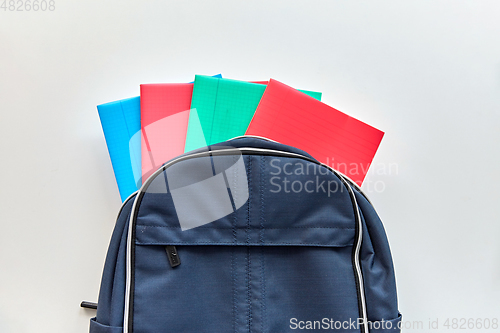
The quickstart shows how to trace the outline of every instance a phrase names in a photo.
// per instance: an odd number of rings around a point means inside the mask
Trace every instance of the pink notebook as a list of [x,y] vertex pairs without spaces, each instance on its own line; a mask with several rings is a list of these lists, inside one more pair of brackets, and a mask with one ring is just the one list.
[[280,82],[271,79],[264,93],[246,134],[266,137],[284,144],[294,146],[307,152],[319,161],[328,165],[345,174],[360,186],[363,181],[384,134],[383,132],[367,124],[349,116],[303,93]]
[[141,132],[142,178],[143,182],[159,167],[167,161],[175,157],[184,153],[184,148],[189,118],[189,113],[193,88],[193,83],[174,83],[170,84],[141,84]]

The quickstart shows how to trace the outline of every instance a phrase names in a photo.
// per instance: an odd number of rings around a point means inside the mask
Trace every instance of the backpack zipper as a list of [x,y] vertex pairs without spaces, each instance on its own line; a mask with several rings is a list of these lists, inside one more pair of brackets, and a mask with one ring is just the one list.
[[170,265],[173,268],[179,266],[181,263],[180,258],[177,251],[176,246],[170,245],[166,245],[165,248],[168,258]]

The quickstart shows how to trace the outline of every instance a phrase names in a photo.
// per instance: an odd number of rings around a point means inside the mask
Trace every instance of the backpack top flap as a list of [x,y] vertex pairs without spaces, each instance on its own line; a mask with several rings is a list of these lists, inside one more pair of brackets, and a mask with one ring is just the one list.
[[135,243],[145,245],[267,245],[324,246],[335,247],[353,245],[355,230],[355,212],[347,189],[336,175],[300,150],[272,142],[251,138],[242,138],[187,154],[168,163],[151,177],[144,185],[139,195],[136,212]]

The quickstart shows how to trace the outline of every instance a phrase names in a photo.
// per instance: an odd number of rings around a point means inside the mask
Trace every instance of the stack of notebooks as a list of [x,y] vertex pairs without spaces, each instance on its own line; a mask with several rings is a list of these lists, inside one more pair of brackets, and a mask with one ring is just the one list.
[[143,181],[165,162],[186,152],[209,145],[225,141],[238,136],[249,135],[263,137],[304,150],[319,161],[340,170],[360,186],[363,181],[384,134],[379,130],[321,102],[322,93],[296,89],[276,80],[247,82],[223,78],[219,75],[211,76],[196,75],[193,83],[141,84],[139,96],[97,106],[120,194],[122,201],[139,189]]

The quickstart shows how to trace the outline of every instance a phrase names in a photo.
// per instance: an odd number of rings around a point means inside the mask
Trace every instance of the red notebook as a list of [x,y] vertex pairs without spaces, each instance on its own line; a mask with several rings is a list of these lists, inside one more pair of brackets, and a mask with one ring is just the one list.
[[193,83],[174,83],[170,84],[144,84],[140,86],[141,96],[141,134],[142,178],[143,182],[159,167],[167,161],[175,157],[184,153],[184,147],[188,124],[190,107],[193,88]]
[[345,174],[359,185],[362,183],[384,134],[383,132],[369,125],[347,115],[311,97],[278,81],[271,79],[264,93],[252,120],[247,130],[246,134],[266,137],[284,144],[290,145],[306,151],[319,161],[328,165]]

